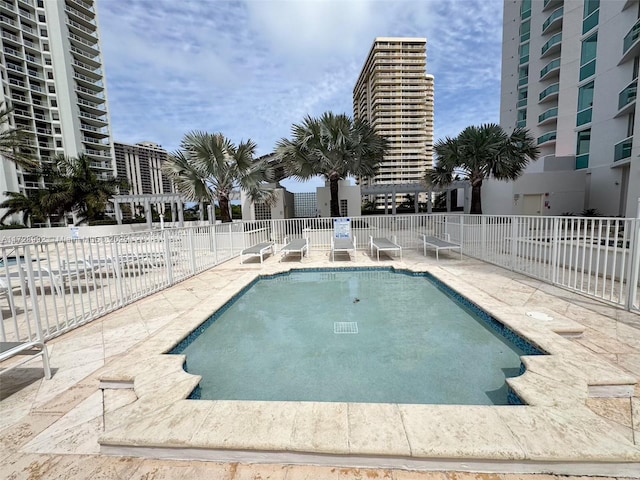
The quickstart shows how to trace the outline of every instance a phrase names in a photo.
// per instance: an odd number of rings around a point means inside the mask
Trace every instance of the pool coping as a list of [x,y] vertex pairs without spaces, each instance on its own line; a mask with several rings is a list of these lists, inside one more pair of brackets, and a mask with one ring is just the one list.
[[640,448],[589,409],[584,403],[590,396],[619,397],[632,396],[636,379],[563,336],[579,336],[582,326],[553,312],[554,321],[532,321],[524,307],[509,306],[464,283],[454,275],[437,267],[415,266],[399,262],[397,266],[416,273],[427,272],[474,303],[519,335],[550,354],[521,357],[527,371],[522,376],[507,380],[509,385],[527,405],[521,406],[477,406],[338,403],[185,400],[201,379],[182,370],[184,355],[164,355],[232,297],[262,274],[284,273],[309,266],[271,263],[264,268],[240,271],[235,281],[190,310],[124,356],[106,367],[100,376],[102,388],[133,388],[139,400],[116,411],[99,441],[102,453],[111,454],[202,460],[326,464],[344,466],[404,468],[424,470],[455,469],[526,473],[589,474],[638,476],[640,469]]

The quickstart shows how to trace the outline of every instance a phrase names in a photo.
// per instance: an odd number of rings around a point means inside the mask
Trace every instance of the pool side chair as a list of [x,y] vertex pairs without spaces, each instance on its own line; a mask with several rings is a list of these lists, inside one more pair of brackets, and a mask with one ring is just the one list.
[[355,262],[356,252],[356,237],[352,236],[351,238],[336,238],[332,237],[331,242],[331,247],[332,261],[335,261],[335,252],[345,252],[349,255],[351,260],[351,252],[353,252],[353,259]]
[[308,238],[296,238],[289,241],[286,237],[285,240],[285,244],[280,251],[281,255],[280,262],[289,254],[300,254],[300,261],[301,263],[305,255],[308,257],[309,251],[309,243]]
[[375,248],[377,253],[377,257],[378,263],[380,260],[380,251],[395,252],[400,258],[402,261],[402,248],[397,244],[397,240],[395,236],[394,236],[392,241],[384,237],[376,237],[370,236],[370,256],[373,257],[373,252]]
[[426,256],[428,249],[434,249],[436,254],[437,261],[439,261],[439,250],[456,250],[460,251],[460,257],[462,260],[462,252],[461,245],[450,241],[449,240],[450,237],[447,234],[447,241],[434,236],[424,234],[420,234],[419,237],[423,244],[423,254]]
[[22,365],[36,356],[41,355],[42,357],[45,379],[51,379],[51,372],[47,348],[44,341],[38,340],[34,341],[22,342],[0,342],[0,363],[15,356],[22,355],[31,357],[12,364],[10,366],[0,369],[0,373],[4,373]]
[[252,257],[256,256],[260,257],[260,263],[262,264],[264,260],[264,255],[270,251],[272,255],[275,253],[274,246],[274,242],[268,241],[270,242],[263,242],[252,246],[241,251],[241,265],[244,261],[244,257],[247,256]]

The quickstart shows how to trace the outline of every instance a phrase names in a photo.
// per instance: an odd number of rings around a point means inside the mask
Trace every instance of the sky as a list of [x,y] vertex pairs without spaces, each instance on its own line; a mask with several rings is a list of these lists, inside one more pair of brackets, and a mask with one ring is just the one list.
[[[316,117],[327,111],[353,116],[352,91],[375,37],[427,37],[427,72],[435,76],[435,140],[456,135],[467,126],[499,121],[500,75],[502,23],[502,0],[256,0],[234,1],[212,0],[98,0],[98,13],[113,139],[121,143],[155,142],[171,152],[176,151],[184,134],[194,130],[223,134],[235,143],[250,139],[257,143],[257,156],[271,153],[280,139],[289,137],[292,125],[300,122],[308,115]],[[314,191],[321,181],[302,183],[286,179],[282,184],[291,191]]]

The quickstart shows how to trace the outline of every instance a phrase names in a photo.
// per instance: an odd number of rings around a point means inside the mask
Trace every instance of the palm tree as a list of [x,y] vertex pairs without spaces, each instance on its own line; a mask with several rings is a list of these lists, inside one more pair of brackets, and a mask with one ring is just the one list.
[[459,173],[468,178],[472,187],[471,214],[482,214],[481,197],[481,188],[484,180],[491,177],[500,180],[514,180],[521,176],[529,162],[537,160],[539,152],[534,140],[526,129],[516,128],[510,136],[498,124],[486,124],[479,126],[471,126],[462,131],[456,138],[447,137],[443,140],[439,140],[434,146],[437,163],[436,167],[426,174],[426,180],[438,185],[447,185],[451,183],[455,173]]
[[292,125],[292,139],[281,139],[277,145],[277,158],[286,165],[287,173],[297,179],[306,180],[319,175],[329,181],[331,197],[331,217],[340,217],[338,193],[338,181],[350,176],[369,177],[374,176],[387,148],[387,140],[376,134],[368,124],[358,120],[354,121],[345,114],[336,115],[327,111],[319,118],[306,117],[300,125],[296,124]]
[[59,155],[56,160],[55,174],[53,174],[46,201],[48,205],[55,213],[62,214],[70,212],[75,212],[77,216],[77,224],[101,218],[104,214],[108,200],[118,193],[118,188],[126,188],[126,182],[113,176],[107,178],[99,177],[91,167],[91,158],[83,153],[76,158]]
[[22,214],[22,223],[26,226],[31,226],[31,220],[37,220],[44,221],[47,215],[43,210],[40,193],[36,196],[29,196],[21,193],[8,191],[3,193],[7,198],[0,203],[0,209],[6,209],[6,211],[0,219],[0,225],[9,217],[15,214]]
[[32,168],[36,167],[38,163],[33,156],[34,152],[31,144],[33,136],[22,128],[16,127],[11,127],[9,120],[12,109],[7,109],[0,105],[0,156],[24,168]]
[[273,187],[266,183],[270,178],[270,170],[264,161],[254,161],[256,144],[250,140],[235,145],[221,133],[212,134],[200,131],[194,131],[185,135],[178,150],[163,165],[163,170],[173,182],[177,190],[189,201],[218,202],[221,212],[221,220],[226,223],[232,221],[229,205],[231,192],[234,188],[239,187],[245,191],[253,202],[273,203],[274,197]]

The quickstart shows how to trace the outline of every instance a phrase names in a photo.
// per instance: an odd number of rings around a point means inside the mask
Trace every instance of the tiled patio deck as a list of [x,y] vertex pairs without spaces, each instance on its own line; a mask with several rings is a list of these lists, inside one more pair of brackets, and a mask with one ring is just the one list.
[[[351,431],[343,438],[324,423],[313,423],[318,415],[311,412],[303,429],[284,426],[283,432],[260,429],[274,422],[258,418],[221,438],[208,438],[212,445],[229,446],[235,453],[262,436],[273,442],[266,454],[306,431],[312,434],[307,444],[317,445],[318,458],[308,458],[313,463],[323,461],[327,466],[291,466],[285,454],[271,458],[239,454],[236,461],[207,462],[159,460],[100,455],[99,437],[112,454],[123,445],[134,446],[149,433],[165,432],[164,438],[155,438],[156,446],[180,444],[185,429],[166,415],[177,402],[157,403],[169,386],[175,386],[168,395],[182,395],[192,387],[194,379],[180,371],[180,361],[170,360],[172,367],[159,377],[147,374],[164,360],[158,354],[175,343],[177,339],[258,274],[299,267],[299,261],[277,263],[278,257],[270,258],[262,266],[254,261],[241,265],[233,260],[49,342],[54,379],[44,381],[38,361],[0,376],[0,476],[10,478],[384,478],[461,478],[465,474],[421,473],[387,469],[332,468],[343,464],[339,458],[326,455],[331,451],[358,453],[395,453],[410,468],[429,468],[411,461],[421,458],[420,452],[448,454],[458,448],[462,454],[440,464],[450,470],[469,469],[470,462],[462,455],[474,448],[487,458],[503,458],[507,467],[512,459],[534,454],[549,458],[564,448],[569,456],[589,452],[583,459],[597,463],[605,459],[621,461],[619,471],[609,469],[609,476],[640,476],[640,441],[640,389],[636,386],[632,398],[587,398],[586,383],[603,382],[610,389],[640,377],[640,317],[478,261],[445,255],[439,261],[407,251],[402,262],[387,259],[379,264],[360,251],[355,262],[329,262],[327,252],[314,252],[301,266],[368,266],[387,265],[430,271],[496,315],[521,318],[526,311],[541,311],[557,318],[549,325],[517,325],[531,335],[545,335],[549,347],[570,350],[574,359],[581,355],[588,357],[590,368],[560,362],[552,368],[564,370],[564,381],[547,377],[545,367],[533,361],[520,381],[520,394],[541,413],[527,417],[531,424],[522,426],[523,433],[534,428],[554,411],[559,424],[567,424],[571,428],[546,431],[544,436],[526,437],[505,418],[512,413],[482,414],[479,410],[466,421],[498,427],[475,439],[467,423],[458,424],[458,431],[451,431],[452,411],[441,419],[442,435],[432,417],[424,416],[425,424],[380,424],[377,420],[391,411],[402,419],[415,414],[394,406],[380,407],[374,416],[371,408],[351,407],[331,418],[344,419]],[[100,389],[100,379],[127,382],[135,378],[135,389]],[[584,330],[581,337],[569,340],[548,332],[549,327],[568,334]],[[212,402],[190,402],[203,405],[198,420],[206,420]],[[184,458],[197,457],[186,443],[180,453]],[[424,431],[439,433],[422,446]],[[149,450],[138,452],[161,456],[167,451]],[[193,440],[197,429],[191,426],[188,435]],[[161,430],[153,430],[163,419],[167,421]]]

